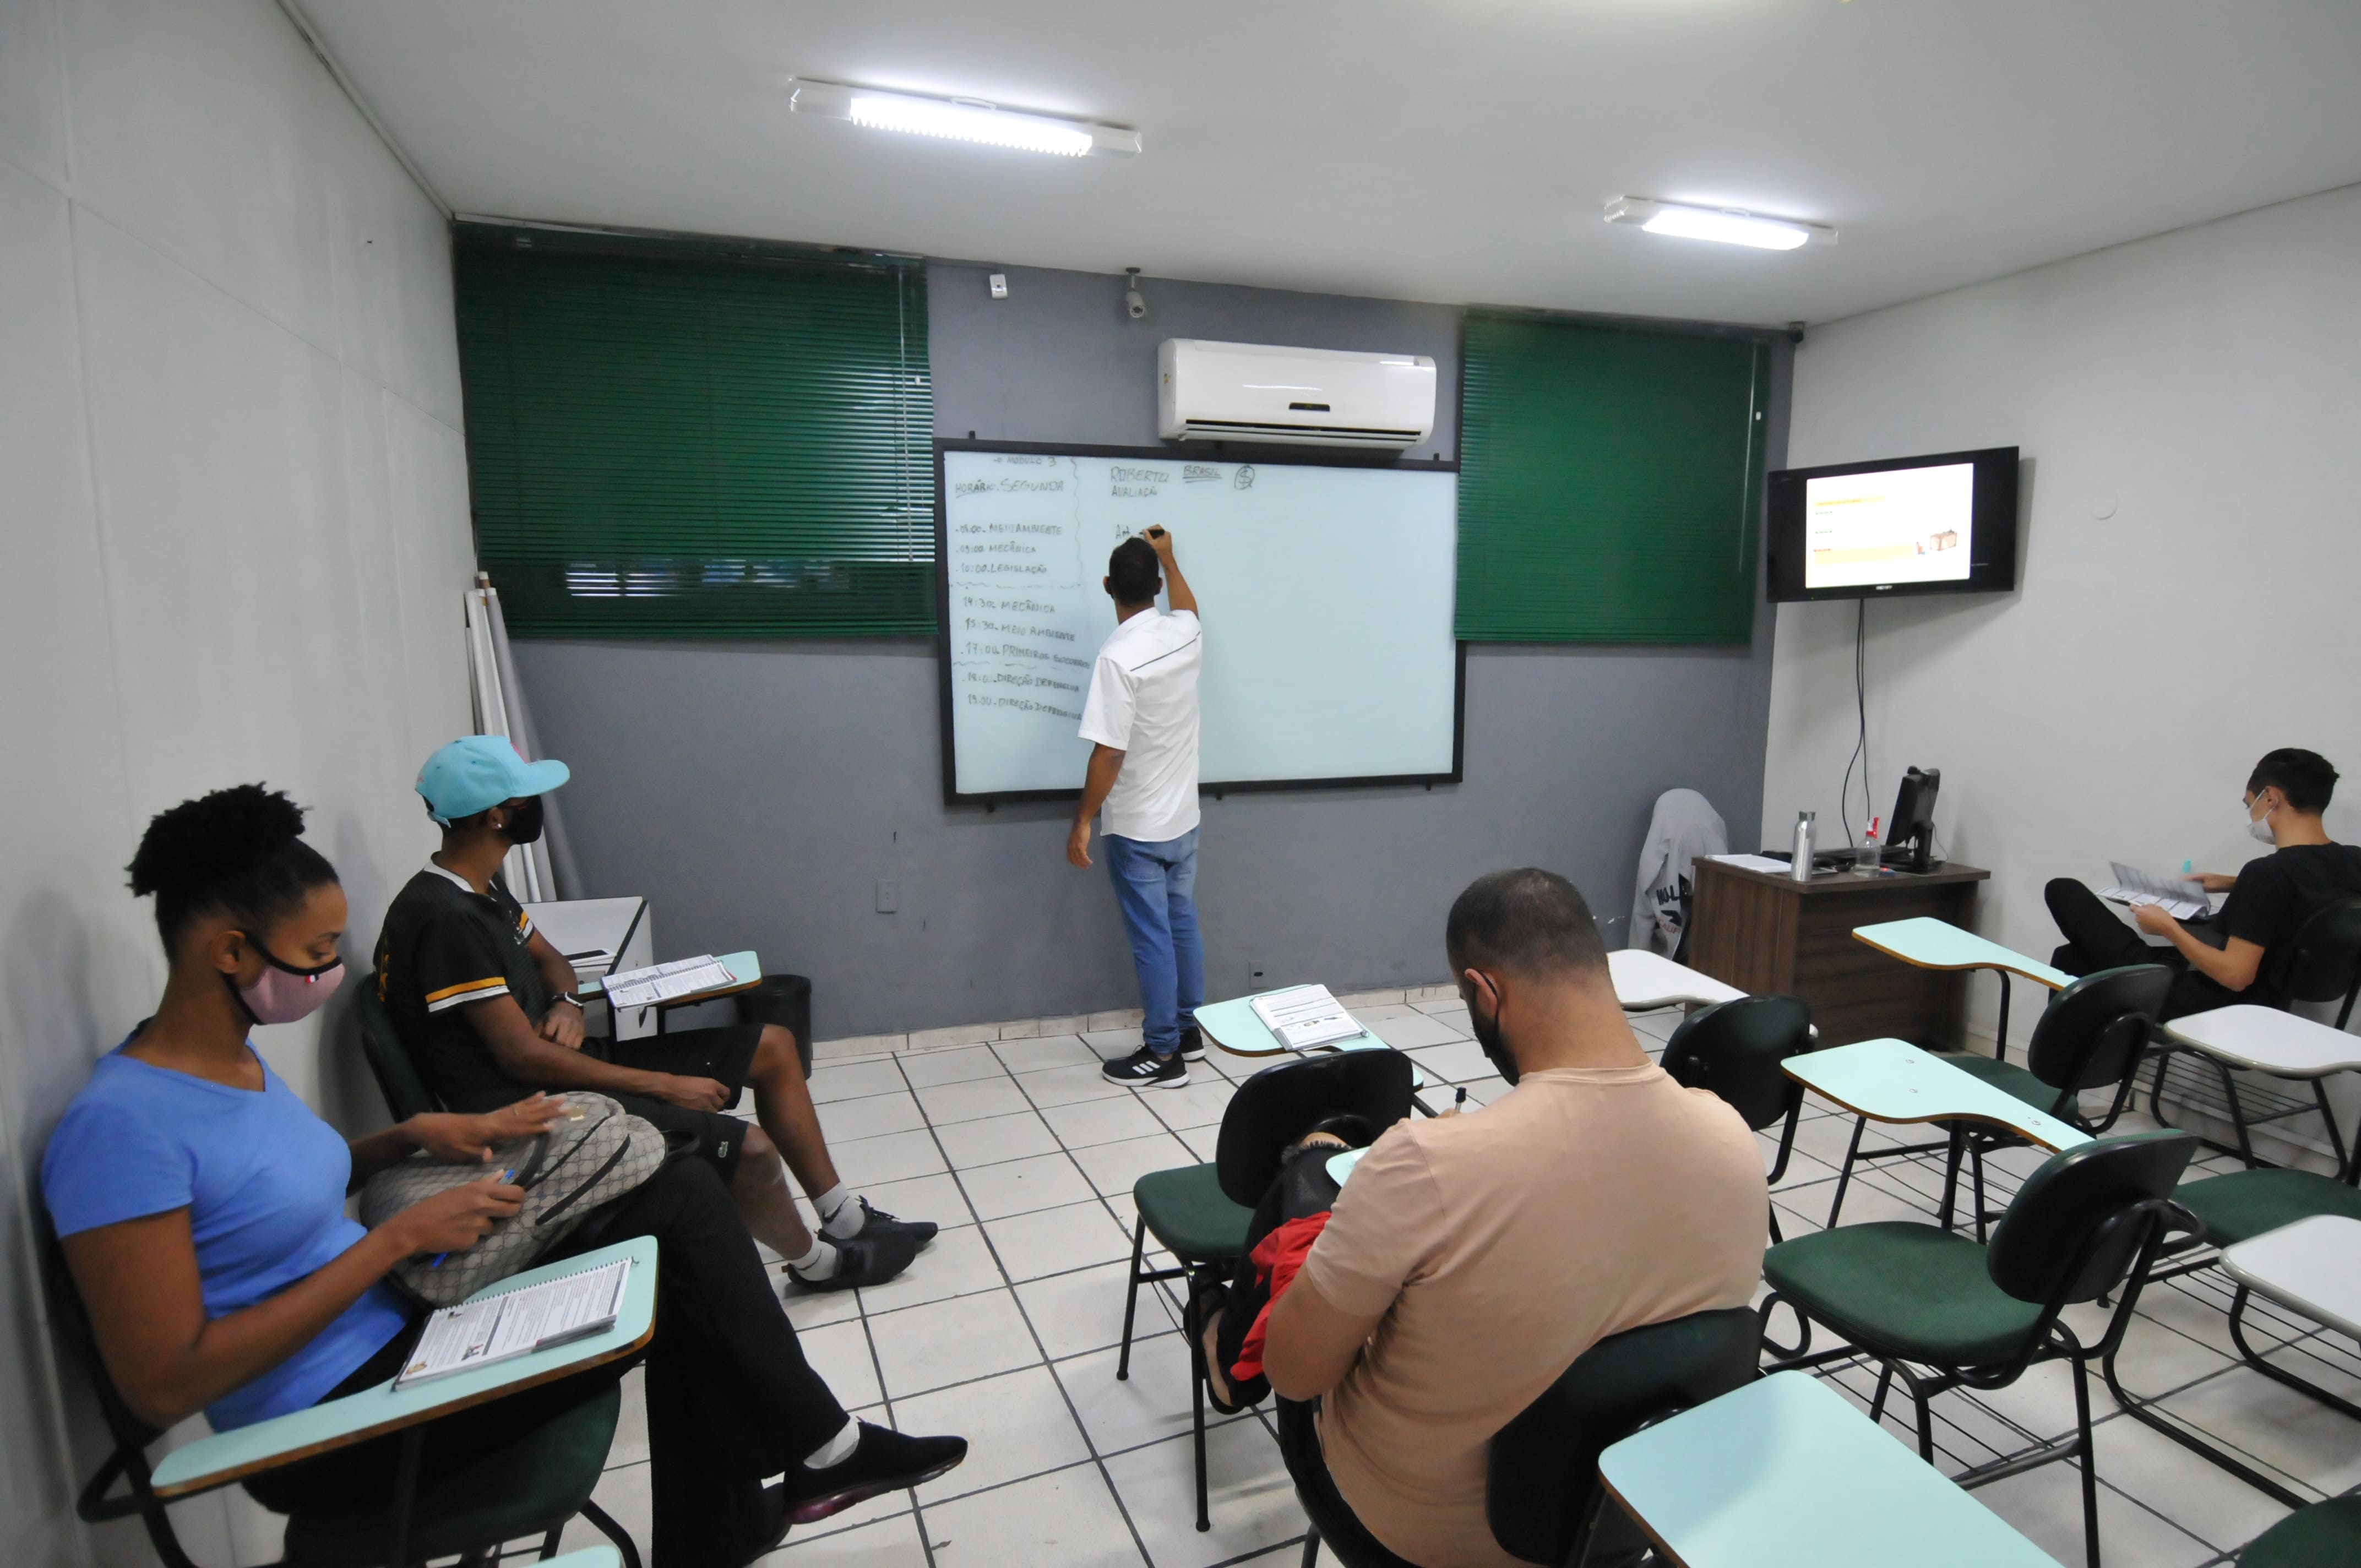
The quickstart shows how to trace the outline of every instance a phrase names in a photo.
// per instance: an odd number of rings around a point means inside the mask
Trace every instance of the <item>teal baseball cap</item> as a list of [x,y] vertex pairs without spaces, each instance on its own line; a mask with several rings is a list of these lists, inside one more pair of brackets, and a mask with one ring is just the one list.
[[438,749],[423,766],[415,785],[434,820],[445,826],[511,799],[539,795],[565,784],[571,775],[567,765],[556,760],[526,762],[504,736],[477,735],[460,738]]

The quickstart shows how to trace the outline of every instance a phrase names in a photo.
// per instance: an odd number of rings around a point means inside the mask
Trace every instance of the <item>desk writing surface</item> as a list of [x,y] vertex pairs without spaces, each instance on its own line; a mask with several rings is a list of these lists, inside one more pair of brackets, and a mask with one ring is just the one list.
[[2275,1302],[2348,1335],[2361,1335],[2361,1222],[2344,1215],[2314,1215],[2233,1245],[2221,1253],[2220,1265],[2235,1279]]
[[2090,1135],[1907,1042],[1887,1038],[1827,1048],[1789,1058],[1781,1065],[1787,1074],[1851,1112],[1885,1123],[1911,1123],[1959,1119],[1995,1124],[2054,1152],[2090,1141]]
[[2361,1037],[2283,1010],[2240,1003],[2185,1015],[2161,1025],[2167,1037],[2232,1065],[2289,1078],[2319,1078],[2341,1070],[2361,1069]]
[[152,1485],[159,1497],[185,1496],[254,1474],[286,1457],[336,1448],[486,1400],[508,1389],[539,1383],[629,1354],[645,1343],[652,1331],[657,1278],[657,1243],[644,1235],[524,1271],[477,1292],[474,1300],[598,1266],[627,1255],[633,1261],[615,1325],[602,1333],[479,1368],[397,1388],[390,1380],[376,1387],[203,1439],[171,1452],[157,1465]]
[[[1290,1054],[1315,1055],[1328,1052],[1394,1048],[1365,1027],[1362,1033],[1303,1053],[1292,1053],[1269,1032],[1251,1007],[1252,996],[1199,1006],[1195,1013],[1196,1024],[1204,1038],[1219,1049],[1239,1056],[1275,1058]],[[1424,1087],[1428,1079],[1412,1062],[1412,1089]]]
[[1622,1440],[1600,1454],[1599,1473],[1612,1495],[1684,1568],[2058,1568],[2051,1558],[1820,1381],[1803,1372],[1784,1372],[1756,1381]]
[[1640,1011],[1686,1003],[1710,1004],[1741,998],[1748,993],[1649,949],[1628,948],[1609,951],[1608,957],[1611,978],[1620,1005],[1628,1011]]
[[1853,930],[1855,938],[1909,964],[1934,970],[1998,969],[2019,974],[2058,991],[2073,984],[2076,977],[1939,919],[1923,916],[1860,927]]

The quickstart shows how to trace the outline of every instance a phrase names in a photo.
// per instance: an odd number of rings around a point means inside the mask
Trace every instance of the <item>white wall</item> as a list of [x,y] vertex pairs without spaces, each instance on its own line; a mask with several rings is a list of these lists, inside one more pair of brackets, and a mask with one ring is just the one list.
[[[1796,354],[1790,464],[1801,466],[2015,444],[2026,455],[2021,591],[2008,596],[1878,603],[1870,608],[1868,722],[1875,811],[1890,813],[1900,769],[1913,763],[1944,770],[1938,828],[1954,858],[1992,869],[1980,928],[2007,945],[2044,957],[2058,940],[2040,897],[2050,876],[2103,877],[2110,858],[2171,871],[2187,860],[2225,872],[2261,850],[2243,835],[2240,792],[2255,759],[2276,745],[2312,747],[2346,771],[2346,794],[2330,826],[2361,824],[2361,620],[2353,611],[2361,553],[2361,189],[2349,187],[1815,329]],[[1851,603],[1782,606],[1776,633],[1763,811],[1764,840],[1784,843],[1798,808],[1831,823],[1854,729]],[[1972,991],[1978,1025],[1989,1034],[1998,987],[1986,979]],[[2023,1038],[2034,1014],[2019,1008],[2011,1031]]]
[[[71,1497],[99,1455],[95,1418],[74,1374],[54,1371],[24,1208],[44,1137],[90,1066],[151,1007],[164,972],[148,909],[124,891],[122,868],[153,812],[211,787],[261,778],[313,808],[310,836],[341,868],[354,907],[347,957],[365,961],[386,898],[433,845],[409,784],[425,750],[468,726],[459,598],[472,564],[445,235],[440,219],[269,0],[0,0],[0,1537],[13,1563],[146,1560],[136,1525],[79,1532]],[[258,1032],[257,1043],[288,1080],[333,1116],[354,1117],[369,1103],[357,1059],[308,1024]],[[201,1561],[227,1561],[230,1504],[192,1504],[190,1541]],[[244,1520],[237,1560],[260,1561],[274,1542]]]

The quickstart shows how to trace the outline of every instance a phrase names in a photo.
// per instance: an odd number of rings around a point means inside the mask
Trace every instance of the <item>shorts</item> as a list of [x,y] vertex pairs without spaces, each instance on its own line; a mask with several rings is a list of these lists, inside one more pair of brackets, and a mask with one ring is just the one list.
[[726,1178],[732,1174],[752,1123],[725,1112],[738,1106],[763,1025],[757,1024],[715,1027],[597,1045],[601,1058],[621,1068],[716,1080],[731,1091],[723,1112],[693,1111],[635,1093],[610,1094],[625,1109],[669,1134],[684,1134],[696,1140],[696,1154],[717,1167]]

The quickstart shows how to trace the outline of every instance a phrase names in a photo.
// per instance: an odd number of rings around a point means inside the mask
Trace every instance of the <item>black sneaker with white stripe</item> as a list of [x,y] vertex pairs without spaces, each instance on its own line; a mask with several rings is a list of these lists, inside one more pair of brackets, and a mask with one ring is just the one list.
[[1129,1056],[1105,1063],[1103,1069],[1103,1078],[1108,1081],[1138,1089],[1156,1089],[1185,1086],[1189,1080],[1186,1064],[1179,1055],[1159,1057],[1144,1046]]

